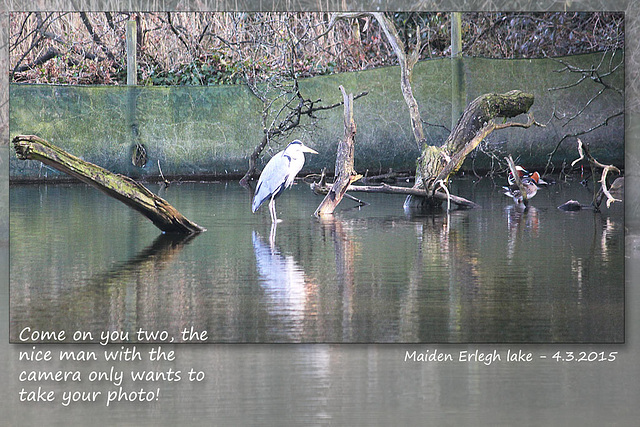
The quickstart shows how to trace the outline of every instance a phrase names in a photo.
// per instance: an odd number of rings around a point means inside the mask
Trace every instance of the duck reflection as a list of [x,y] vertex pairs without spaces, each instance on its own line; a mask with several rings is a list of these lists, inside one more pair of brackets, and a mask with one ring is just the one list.
[[269,245],[265,244],[260,236],[256,231],[252,231],[252,239],[256,260],[256,266],[260,279],[260,284],[263,289],[268,300],[268,309],[269,314],[283,324],[282,330],[287,332],[288,338],[300,338],[303,332],[305,309],[309,292],[306,278],[303,270],[291,255],[283,255],[275,245],[275,224],[271,230]]
[[508,236],[507,241],[507,259],[512,260],[516,252],[516,246],[518,241],[522,238],[522,234],[526,231],[530,232],[533,237],[537,237],[539,232],[539,212],[535,207],[531,206],[526,207],[520,204],[506,206],[505,210],[507,217]]

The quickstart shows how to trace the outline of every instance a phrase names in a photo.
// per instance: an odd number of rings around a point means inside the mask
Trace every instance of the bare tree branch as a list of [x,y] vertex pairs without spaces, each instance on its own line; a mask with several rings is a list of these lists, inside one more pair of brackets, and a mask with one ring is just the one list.
[[417,33],[416,44],[407,57],[404,44],[398,34],[394,24],[386,17],[384,13],[377,12],[367,13],[335,13],[331,15],[329,27],[332,27],[337,19],[348,19],[355,18],[366,15],[371,15],[378,22],[394,52],[399,62],[401,74],[401,90],[405,101],[410,111],[410,118],[415,139],[419,149],[424,144],[425,138],[418,104],[413,94],[411,86],[411,77],[413,69],[419,58],[420,46],[420,42],[419,30]]
[[624,111],[620,111],[608,117],[603,121],[596,125],[588,129],[575,132],[571,134],[565,134],[558,142],[552,151],[548,156],[548,160],[545,169],[545,175],[551,167],[551,162],[553,157],[559,148],[562,143],[565,139],[579,136],[587,134],[601,127],[608,125],[610,120],[624,115]]
[[[607,181],[606,179],[609,172],[620,174],[621,172],[618,168],[613,165],[605,165],[596,160],[590,153],[587,145],[582,142],[580,138],[577,138],[579,158],[570,163],[572,167],[581,161],[586,159],[588,162],[592,170],[592,174],[595,184],[595,173],[594,169],[595,167],[603,169],[601,178],[598,182],[601,186],[601,191],[607,199],[607,207],[609,208],[612,203],[616,202],[622,202],[622,200],[614,198],[607,187]],[[592,204],[595,210],[599,209],[598,193],[596,193],[594,188],[594,194]]]
[[114,60],[115,58],[113,54],[106,46],[102,41],[100,37],[96,34],[86,13],[87,12],[80,12],[80,16],[83,23],[87,29],[93,40],[102,50],[109,59]]
[[[580,68],[568,63],[564,60],[556,58],[553,60],[564,66],[554,72],[560,73],[567,72],[580,75],[576,82],[561,86],[549,88],[548,91],[554,91],[563,90],[575,87],[586,81],[590,80],[602,87],[580,108],[573,114],[567,118],[562,127],[566,126],[578,117],[601,96],[605,91],[610,90],[624,98],[624,91],[612,85],[604,80],[604,78],[610,76],[620,68],[624,63],[624,54],[620,55],[618,62],[614,64],[614,60],[617,56],[615,51],[608,51],[603,53],[598,64],[594,64],[589,68]],[[565,139],[587,134],[601,127],[608,125],[610,120],[623,115],[624,111],[620,111],[607,117],[601,122],[585,130],[580,130],[570,134],[565,134],[557,143],[553,150],[549,153],[547,163],[545,167],[545,173],[549,172],[552,167],[552,159]],[[605,59],[609,53],[611,57],[608,66],[608,70],[601,72],[600,70],[605,63]],[[554,117],[559,118],[556,114],[554,109]]]

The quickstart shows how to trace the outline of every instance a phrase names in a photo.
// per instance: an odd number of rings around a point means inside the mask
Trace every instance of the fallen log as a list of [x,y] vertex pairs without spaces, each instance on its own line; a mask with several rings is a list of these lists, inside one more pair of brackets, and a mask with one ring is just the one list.
[[[469,200],[459,196],[444,193],[439,191],[429,194],[426,190],[413,187],[392,186],[385,183],[379,185],[372,186],[364,185],[350,185],[347,187],[345,197],[349,197],[348,192],[378,193],[393,194],[410,195],[424,197],[432,197],[441,201],[450,201],[462,208],[471,209],[480,208],[481,206]],[[327,184],[324,175],[319,182],[310,183],[311,190],[318,195],[327,195],[333,184]],[[368,204],[351,196],[355,201],[363,205]]]
[[404,177],[408,178],[410,176],[407,174],[402,174],[394,171],[390,168],[387,173],[383,174],[368,176],[368,169],[365,173],[364,176],[361,180],[361,182],[366,184],[384,182],[388,183],[391,182],[395,182],[399,179]]
[[35,135],[18,135],[12,141],[18,158],[22,160],[37,160],[96,188],[139,212],[152,221],[154,225],[164,232],[171,233],[191,234],[206,231],[206,229],[192,222],[185,217],[166,201],[153,193],[144,186],[128,177],[114,173],[91,163],[80,159],[55,146],[47,141]]
[[423,189],[412,187],[408,187],[392,186],[384,183],[378,186],[350,185],[346,191],[353,192],[384,193],[389,194],[399,194],[426,197],[432,197],[441,201],[445,201],[449,200],[462,208],[480,208],[480,205],[473,202],[462,197],[454,195],[448,195],[443,192],[437,191],[430,193]]

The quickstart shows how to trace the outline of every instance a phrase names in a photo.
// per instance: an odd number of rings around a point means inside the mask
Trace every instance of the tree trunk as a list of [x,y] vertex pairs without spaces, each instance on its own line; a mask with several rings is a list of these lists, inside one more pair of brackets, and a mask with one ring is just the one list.
[[161,230],[170,233],[192,234],[205,231],[205,229],[187,219],[165,200],[157,196],[145,187],[128,177],[113,173],[91,163],[82,160],[38,137],[33,135],[18,135],[13,140],[14,148],[19,159],[24,160],[37,160],[58,170],[76,178],[100,190],[146,216]]
[[353,117],[353,104],[354,98],[352,93],[348,95],[342,86],[338,87],[342,93],[344,102],[344,137],[339,143],[337,152],[335,170],[335,181],[331,188],[313,215],[318,216],[332,214],[344,196],[351,183],[362,177],[355,172],[354,165],[354,150],[356,130],[356,124]]
[[[481,95],[469,104],[455,127],[441,148],[423,144],[422,153],[417,165],[415,187],[425,189],[431,193],[439,181],[446,183],[451,175],[458,171],[465,159],[493,130],[516,126],[521,127],[529,127],[535,123],[530,115],[527,124],[516,123],[496,124],[493,119],[497,117],[511,118],[527,112],[534,102],[534,95],[515,90],[502,94],[493,93]],[[415,208],[436,205],[440,202],[435,200],[426,200],[410,195],[404,205]]]
[[[535,123],[530,115],[528,124],[512,123],[498,125],[493,122],[494,117],[511,118],[528,111],[534,100],[534,96],[520,91],[513,91],[503,94],[486,94],[477,98],[467,107],[442,148],[427,145],[418,104],[412,92],[411,81],[413,68],[418,60],[420,49],[420,37],[416,36],[416,45],[407,52],[394,24],[383,12],[343,12],[332,15],[330,24],[331,28],[337,19],[354,18],[364,15],[372,15],[378,22],[399,61],[401,90],[409,111],[414,138],[422,152],[417,167],[414,188],[426,190],[427,197],[412,195],[408,196],[405,202],[405,208],[427,208],[440,206],[442,197],[435,197],[435,189],[448,183],[449,176],[458,170],[468,154],[480,144],[485,137],[495,129],[513,126],[528,127]],[[420,35],[420,29],[416,28],[416,34]]]
[[416,44],[407,55],[404,44],[398,34],[395,26],[392,21],[388,19],[384,13],[376,12],[372,14],[379,24],[392,47],[400,65],[401,77],[400,75],[401,90],[409,111],[413,134],[418,144],[424,143],[425,137],[419,107],[417,102],[413,94],[411,83],[413,69],[418,60],[421,47],[420,28],[416,29]]
[[268,136],[265,132],[261,141],[251,154],[249,158],[249,164],[248,169],[244,175],[239,182],[241,186],[248,188],[249,182],[255,173],[256,170],[257,160],[260,154],[264,149],[268,141]]

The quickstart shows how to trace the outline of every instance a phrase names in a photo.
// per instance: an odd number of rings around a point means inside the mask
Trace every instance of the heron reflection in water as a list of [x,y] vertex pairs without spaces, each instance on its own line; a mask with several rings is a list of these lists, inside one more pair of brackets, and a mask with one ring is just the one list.
[[308,298],[307,280],[301,267],[296,261],[293,256],[280,253],[272,243],[268,245],[264,243],[257,232],[253,230],[252,239],[256,260],[256,265],[260,280],[260,284],[268,299],[268,313],[283,323],[283,333],[299,337],[303,330],[306,303]]
[[274,155],[265,167],[260,176],[257,185],[252,204],[252,211],[254,214],[264,202],[269,199],[269,207],[272,223],[276,223],[280,221],[277,217],[275,207],[275,199],[281,194],[284,189],[291,187],[296,176],[303,167],[305,161],[304,152],[318,154],[316,151],[306,146],[300,140],[294,140],[283,150]]

